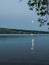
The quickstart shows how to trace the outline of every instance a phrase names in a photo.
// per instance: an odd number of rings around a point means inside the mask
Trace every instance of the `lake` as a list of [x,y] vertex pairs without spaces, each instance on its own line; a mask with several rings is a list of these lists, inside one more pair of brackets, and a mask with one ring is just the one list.
[[4,35],[0,34],[0,65],[49,65],[49,35],[47,34],[33,34],[35,35],[27,34],[2,34]]

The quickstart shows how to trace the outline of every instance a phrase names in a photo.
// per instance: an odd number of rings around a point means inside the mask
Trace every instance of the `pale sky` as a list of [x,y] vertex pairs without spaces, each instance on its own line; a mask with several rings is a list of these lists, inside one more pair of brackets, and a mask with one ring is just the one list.
[[[0,0],[0,28],[4,28],[2,27],[6,28],[10,28],[19,29],[23,29],[36,30],[47,30],[47,26],[46,25],[41,27],[40,29],[39,24],[37,21],[37,17],[36,13],[29,10],[29,6],[27,4],[28,0],[22,0],[22,2],[21,2],[18,0]],[[32,22],[33,20],[33,24]]]

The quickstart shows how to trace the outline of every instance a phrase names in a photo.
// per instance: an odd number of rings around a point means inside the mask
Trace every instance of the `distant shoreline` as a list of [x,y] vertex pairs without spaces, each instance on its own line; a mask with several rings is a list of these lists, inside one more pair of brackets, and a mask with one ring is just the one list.
[[29,30],[17,29],[12,29],[4,28],[0,28],[0,34],[49,34],[49,32],[45,31],[39,31],[33,30]]

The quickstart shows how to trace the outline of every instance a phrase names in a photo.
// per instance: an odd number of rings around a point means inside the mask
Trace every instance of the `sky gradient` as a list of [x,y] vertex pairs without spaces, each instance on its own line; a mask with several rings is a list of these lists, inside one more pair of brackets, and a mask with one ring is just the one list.
[[[6,28],[10,28],[19,29],[23,29],[36,30],[48,30],[46,25],[41,27],[40,29],[39,25],[38,21],[37,23],[38,15],[37,17],[35,10],[34,12],[30,11],[28,6],[27,3],[29,1],[25,0],[21,0],[23,1],[21,2],[18,0],[0,0],[0,28],[4,28],[2,27]],[[33,24],[32,22],[33,20]]]

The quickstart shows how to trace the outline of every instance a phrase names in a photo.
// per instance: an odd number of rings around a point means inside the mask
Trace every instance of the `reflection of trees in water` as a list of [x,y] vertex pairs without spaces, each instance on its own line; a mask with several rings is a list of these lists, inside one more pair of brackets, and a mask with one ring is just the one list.
[[32,45],[31,50],[33,54],[34,51],[34,39],[32,39]]

